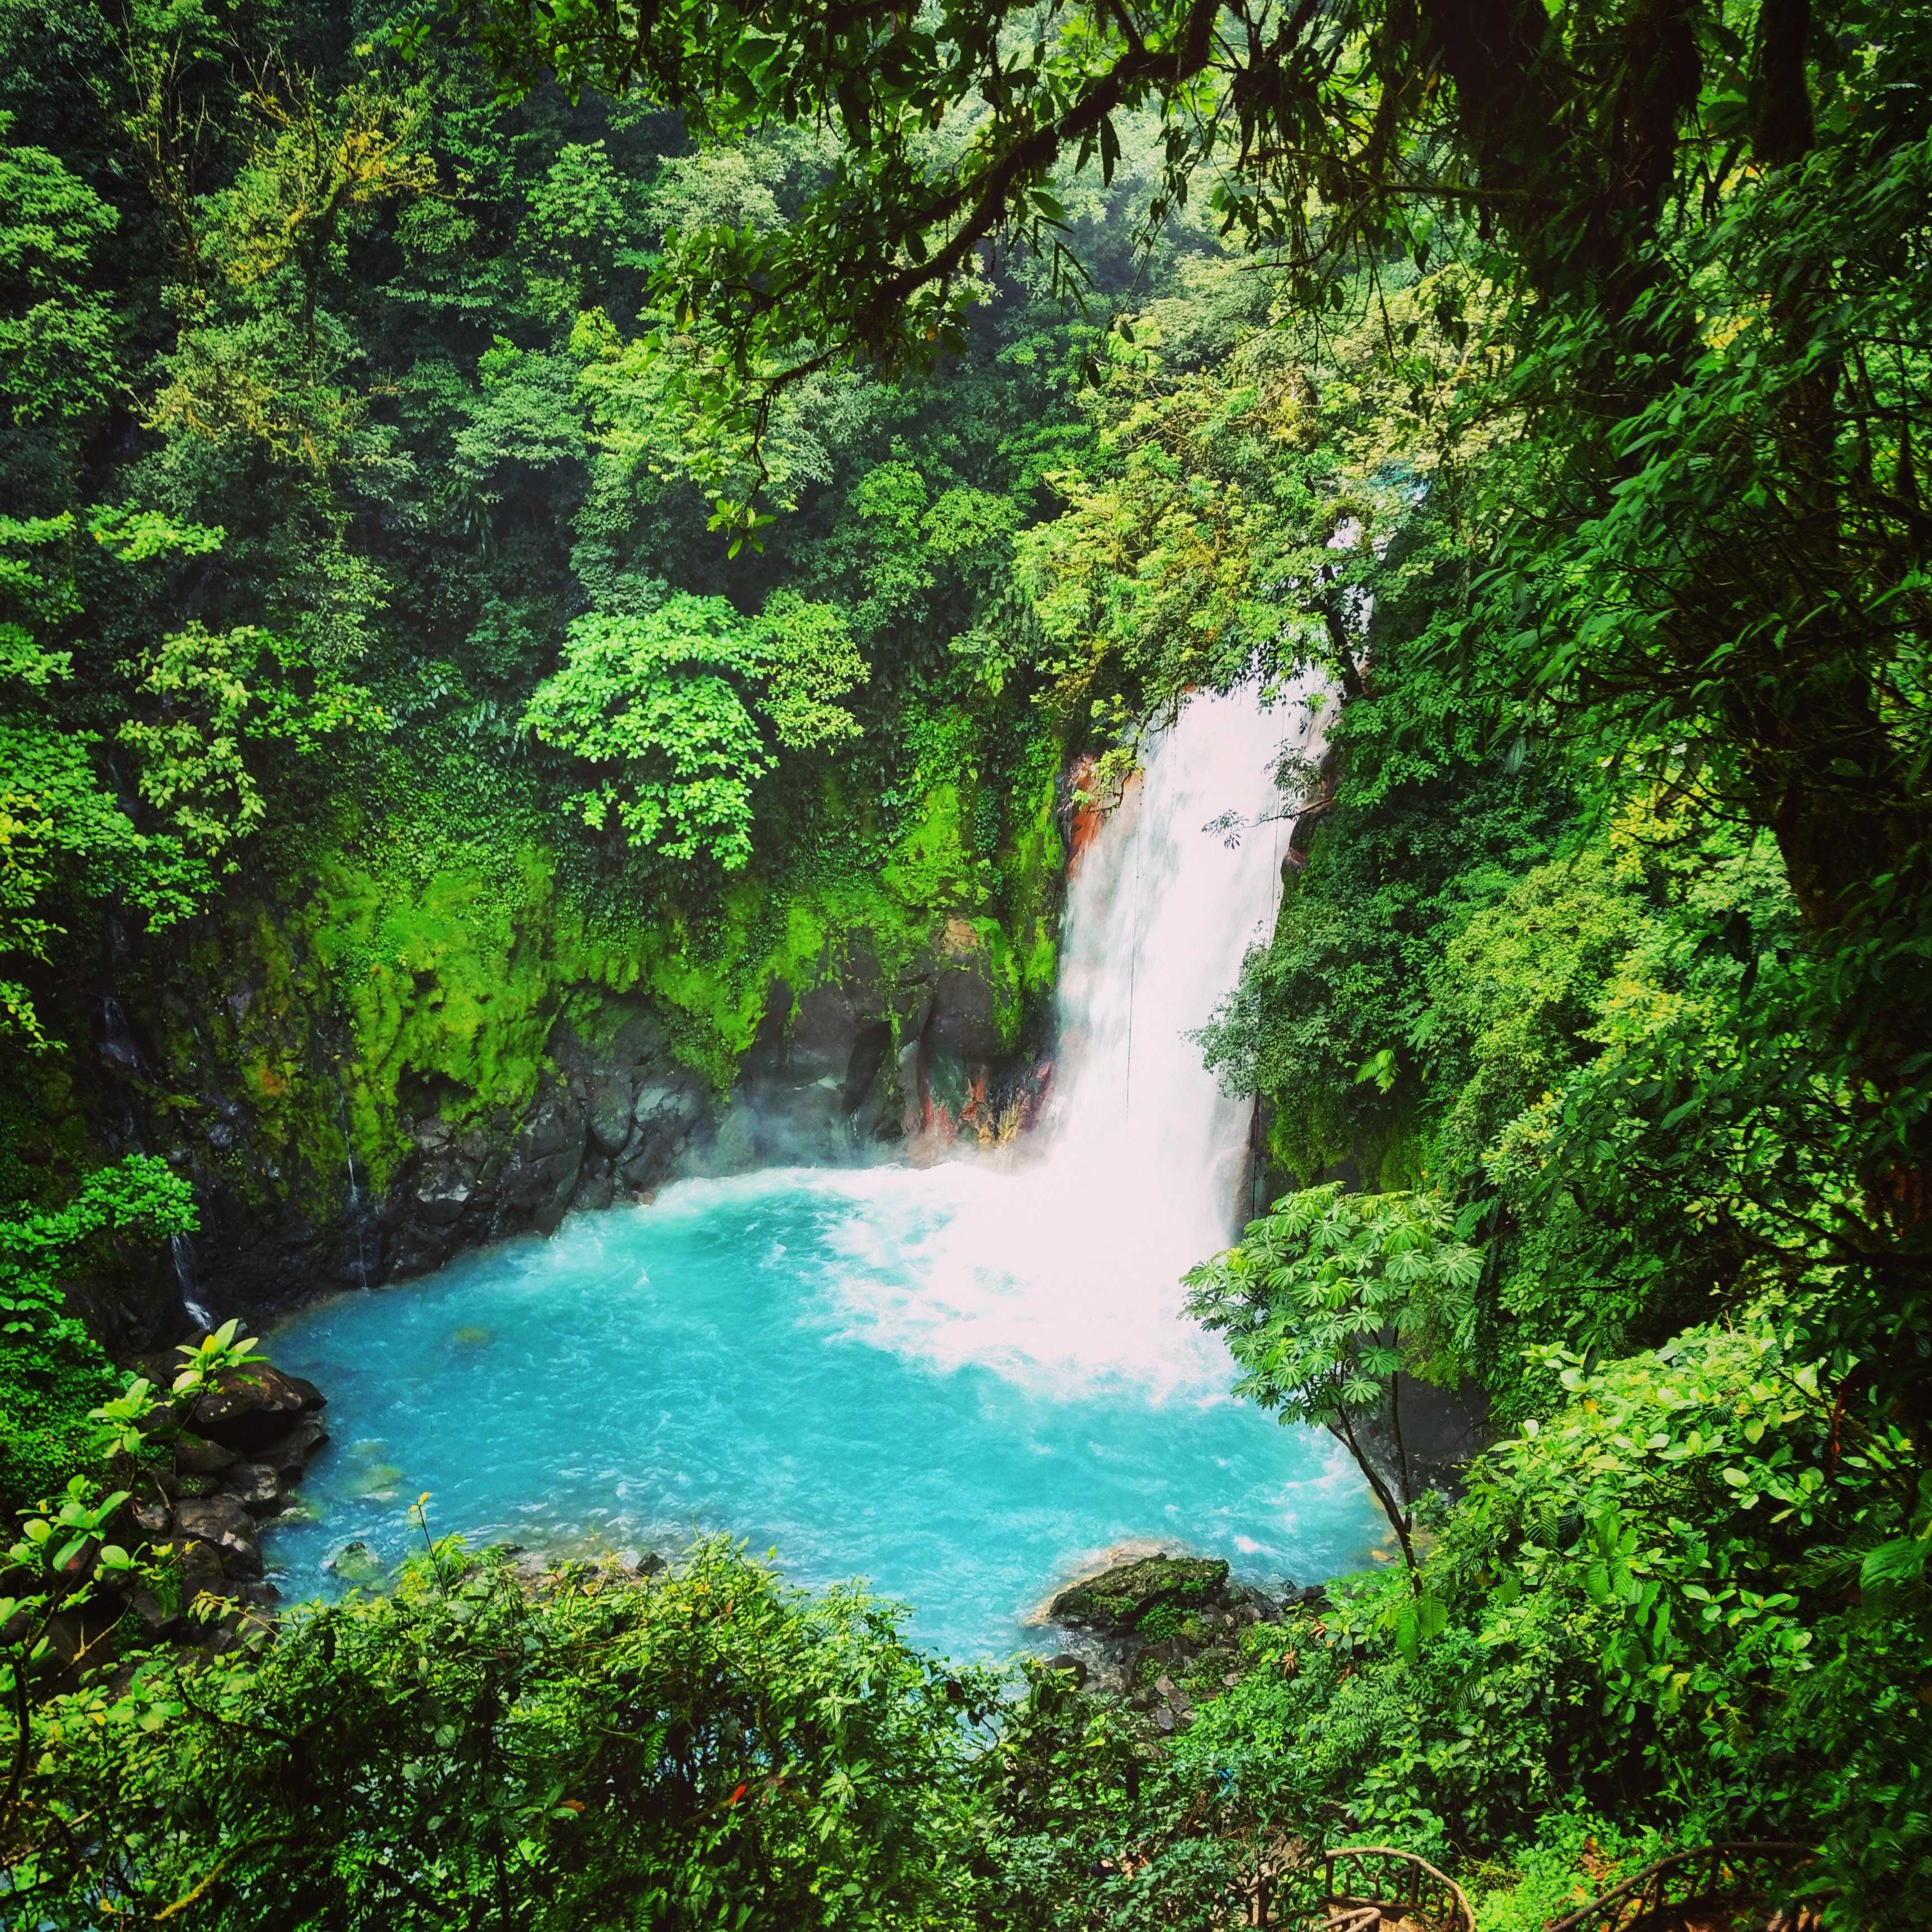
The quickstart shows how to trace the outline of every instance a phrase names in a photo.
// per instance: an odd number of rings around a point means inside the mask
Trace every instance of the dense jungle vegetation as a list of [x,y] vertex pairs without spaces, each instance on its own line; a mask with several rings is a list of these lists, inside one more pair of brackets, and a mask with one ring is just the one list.
[[[19,1515],[5,1644],[0,1837],[20,1926],[1209,1925],[1284,1840],[1394,1844],[1454,1870],[1489,1928],[1525,1929],[1661,1847],[1789,1837],[1821,1848],[1807,1881],[1832,1926],[1908,1928],[1932,1917],[1932,898],[1928,776],[1932,14],[1862,0],[6,0],[0,41],[0,1499]],[[1279,1205],[1192,1277],[1192,1306],[1283,1418],[1385,1430],[1405,1388],[1473,1391],[1494,1443],[1458,1494],[1403,1482],[1383,1498],[1403,1558],[1253,1633],[1238,1680],[1166,1739],[1031,1667],[958,1671],[918,1655],[870,1602],[812,1598],[723,1546],[650,1582],[566,1572],[533,1591],[501,1556],[425,1532],[424,1556],[394,1592],[286,1618],[274,1641],[69,1668],[60,1649],[91,1590],[140,1571],[170,1587],[123,1506],[178,1405],[234,1357],[227,1334],[196,1357],[182,1394],[123,1394],[102,1311],[195,1228],[194,1187],[159,1152],[191,1109],[148,1081],[141,1120],[100,1098],[104,1011],[216,1043],[314,1173],[389,1172],[409,1081],[441,1082],[451,1119],[528,1094],[558,1012],[641,983],[676,1017],[678,1051],[722,1086],[786,982],[855,930],[890,960],[969,921],[994,958],[1010,1031],[1051,988],[1057,772],[1081,751],[1130,766],[1137,734],[1189,688],[1256,678],[1328,722],[1322,767],[1285,774],[1298,802],[1278,926],[1202,1043],[1230,1088],[1264,1101]],[[332,1088],[263,1045],[226,997],[248,971],[330,1005],[346,1043]]]

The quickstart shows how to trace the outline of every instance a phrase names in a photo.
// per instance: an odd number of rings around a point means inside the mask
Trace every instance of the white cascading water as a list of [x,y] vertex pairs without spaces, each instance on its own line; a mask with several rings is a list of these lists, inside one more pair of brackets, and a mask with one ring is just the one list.
[[[1240,1225],[1252,1103],[1222,1094],[1192,1038],[1237,982],[1244,954],[1270,928],[1287,830],[1275,775],[1285,748],[1309,754],[1318,726],[1306,703],[1287,698],[1269,707],[1248,688],[1228,695],[1198,694],[1144,750],[1144,770],[1078,860],[1070,880],[1058,996],[1059,1046],[1052,1098],[1025,1154],[1011,1168],[966,1159],[914,1178],[890,1170],[852,1178],[870,1208],[842,1231],[856,1266],[844,1287],[859,1336],[952,1367],[974,1361],[1035,1385],[1081,1386],[1129,1379],[1160,1394],[1226,1390],[1226,1354],[1180,1315],[1184,1271],[1227,1244]],[[952,1209],[934,1227],[936,1196]]]
[[1275,909],[1286,829],[1275,776],[1286,738],[1306,736],[1306,707],[1264,709],[1252,690],[1196,696],[1147,752],[1142,770],[1076,866],[1070,881],[1056,1007],[1060,1045],[1054,1102],[1044,1124],[1054,1191],[1138,1223],[1150,1260],[1184,1256],[1184,1268],[1226,1242],[1238,1222],[1237,1200],[1246,1171],[1251,1102],[1222,1094],[1192,1038],[1236,982],[1246,952],[1267,937]]

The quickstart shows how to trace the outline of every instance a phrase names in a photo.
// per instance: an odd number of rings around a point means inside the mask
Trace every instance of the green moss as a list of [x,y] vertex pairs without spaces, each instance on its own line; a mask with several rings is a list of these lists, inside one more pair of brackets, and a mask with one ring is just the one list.
[[1016,806],[1024,813],[1000,860],[1008,928],[1014,936],[1021,990],[1028,1001],[1050,996],[1057,977],[1058,922],[1066,856],[1054,814],[1055,784],[1062,750],[1058,740],[1042,735],[1030,748],[1022,782],[1016,795]]
[[1156,1605],[1142,1618],[1137,1627],[1137,1634],[1149,1643],[1162,1643],[1181,1634],[1184,1621],[1183,1614],[1178,1605],[1162,1603]]
[[968,838],[966,801],[958,784],[948,780],[925,792],[918,814],[901,838],[882,872],[886,887],[904,904],[940,911],[976,909],[988,896],[988,884]]
[[[539,814],[479,794],[464,761],[396,785],[368,817],[312,838],[310,880],[283,907],[235,901],[188,965],[192,986],[232,989],[219,1001],[184,990],[177,1022],[163,1019],[172,1064],[213,1062],[253,1112],[257,1131],[236,1143],[230,1182],[247,1198],[292,1197],[318,1214],[340,1208],[352,1156],[360,1183],[380,1192],[411,1149],[411,1124],[431,1106],[455,1129],[520,1113],[537,1092],[560,1020],[595,1044],[644,1007],[662,1024],[672,1052],[721,1094],[729,1088],[781,982],[794,1000],[863,969],[890,984],[938,946],[974,952],[988,977],[1000,1036],[1010,1047],[1054,982],[1062,850],[1052,810],[1058,747],[1044,732],[1017,739],[959,710],[922,716],[910,734],[915,766],[898,790],[843,784],[830,772],[810,801],[790,854],[685,902],[674,884],[625,899],[583,856],[546,842]],[[982,777],[984,742],[1007,744],[1007,768]],[[184,1094],[173,1106],[192,1128],[205,1102]]]
[[64,1324],[61,1332],[13,1340],[0,1349],[0,1508],[14,1514],[63,1489],[70,1475],[92,1466],[94,1432],[88,1412],[118,1393],[122,1383],[102,1349]]

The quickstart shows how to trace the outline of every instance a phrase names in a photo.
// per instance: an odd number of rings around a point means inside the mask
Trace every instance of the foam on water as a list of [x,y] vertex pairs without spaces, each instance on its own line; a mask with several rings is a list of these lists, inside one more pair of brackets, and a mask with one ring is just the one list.
[[311,1521],[276,1530],[268,1552],[296,1594],[330,1586],[326,1559],[352,1539],[394,1562],[409,1544],[408,1504],[428,1489],[436,1526],[561,1550],[676,1546],[694,1530],[741,1534],[808,1583],[859,1573],[914,1606],[914,1632],[960,1654],[1048,1640],[1028,1620],[1057,1581],[1112,1548],[1186,1547],[1222,1555],[1258,1580],[1321,1576],[1359,1563],[1378,1535],[1372,1504],[1337,1445],[1232,1401],[1226,1353],[1180,1314],[1184,1268],[1223,1243],[1238,1221],[1250,1108],[1217,1093],[1187,1034],[1207,1019],[1270,914],[1279,866],[1273,770],[1282,738],[1310,735],[1306,712],[1266,712],[1250,695],[1192,701],[1076,868],[1064,941],[1060,1064],[1047,1121],[1016,1162],[779,1171],[672,1186],[654,1204],[574,1218],[553,1240],[518,1242],[460,1261],[422,1283],[340,1298],[292,1318],[272,1338],[274,1358],[326,1385],[337,1443],[310,1474]]

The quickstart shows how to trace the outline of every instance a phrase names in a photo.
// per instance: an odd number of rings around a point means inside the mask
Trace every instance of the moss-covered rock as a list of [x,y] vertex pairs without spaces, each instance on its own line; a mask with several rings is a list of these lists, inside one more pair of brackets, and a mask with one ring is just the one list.
[[1142,1634],[1155,1640],[1178,1634],[1189,1612],[1219,1602],[1226,1595],[1230,1566],[1223,1560],[1169,1556],[1164,1552],[1119,1564],[1070,1587],[1053,1599],[1048,1614],[1058,1623],[1111,1635]]

